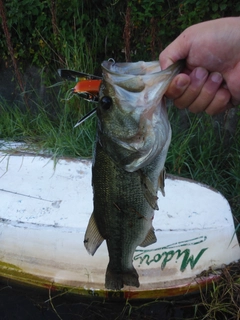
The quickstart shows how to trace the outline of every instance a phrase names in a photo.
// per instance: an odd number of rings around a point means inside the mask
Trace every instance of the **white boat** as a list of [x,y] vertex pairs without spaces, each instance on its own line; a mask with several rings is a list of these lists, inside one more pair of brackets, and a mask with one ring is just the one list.
[[[218,278],[220,273],[215,270],[240,259],[240,251],[230,207],[227,201],[219,192],[199,183],[177,177],[166,178],[165,197],[159,194],[159,211],[156,211],[153,223],[158,242],[145,248],[137,247],[134,257],[134,264],[139,275],[140,287],[125,287],[120,291],[112,291],[104,288],[105,272],[108,261],[108,254],[105,241],[99,248],[93,257],[88,254],[83,244],[84,235],[92,209],[91,160],[62,158],[56,161],[50,157],[29,152],[26,145],[3,144],[0,153],[0,194],[1,198],[0,215],[0,281],[10,281],[22,284],[62,291],[79,295],[112,298],[140,299],[170,297],[197,291],[202,287]],[[210,268],[214,271],[203,275],[203,271]]]

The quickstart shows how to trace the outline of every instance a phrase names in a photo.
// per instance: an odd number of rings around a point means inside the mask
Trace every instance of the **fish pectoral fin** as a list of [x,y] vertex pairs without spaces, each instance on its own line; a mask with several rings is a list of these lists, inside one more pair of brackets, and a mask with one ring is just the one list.
[[98,248],[102,243],[104,240],[99,231],[94,217],[94,215],[92,212],[85,234],[84,241],[84,245],[89,254],[94,255]]
[[165,192],[164,188],[165,186],[166,170],[164,167],[160,173],[158,181],[158,185],[161,192],[163,196],[165,196]]
[[144,196],[148,202],[151,207],[155,210],[159,210],[157,202],[158,198],[154,189],[152,182],[146,175],[141,172],[142,189],[143,191]]
[[140,245],[141,247],[145,247],[158,241],[157,240],[157,239],[153,228],[151,228],[148,233],[146,237],[142,243]]

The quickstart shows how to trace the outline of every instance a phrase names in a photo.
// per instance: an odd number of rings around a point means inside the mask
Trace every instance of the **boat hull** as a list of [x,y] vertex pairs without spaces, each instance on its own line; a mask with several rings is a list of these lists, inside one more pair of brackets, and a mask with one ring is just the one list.
[[0,278],[54,290],[63,290],[74,294],[107,298],[148,299],[176,296],[197,291],[202,286],[219,278],[219,272],[214,271],[203,276],[202,272],[210,268],[216,270],[227,264],[240,259],[240,253],[238,241],[234,232],[234,225],[230,207],[226,199],[218,192],[204,185],[193,181],[170,176],[166,179],[165,198],[159,193],[159,211],[156,211],[153,223],[157,239],[156,243],[145,248],[138,247],[135,252],[133,262],[139,275],[140,287],[125,287],[120,291],[112,291],[104,288],[105,272],[108,261],[108,251],[104,242],[93,257],[88,254],[83,244],[84,235],[92,209],[91,160],[71,159],[60,159],[56,162],[49,157],[32,154],[18,150],[14,153],[5,150],[0,153],[0,194],[1,198],[0,221]]

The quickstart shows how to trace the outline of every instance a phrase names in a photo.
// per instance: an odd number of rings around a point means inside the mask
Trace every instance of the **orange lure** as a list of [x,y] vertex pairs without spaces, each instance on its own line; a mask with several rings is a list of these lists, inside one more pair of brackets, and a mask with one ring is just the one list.
[[100,86],[102,80],[98,80],[83,80],[79,81],[73,89],[73,93],[75,93],[79,95],[83,98],[89,101],[98,101],[99,90]]

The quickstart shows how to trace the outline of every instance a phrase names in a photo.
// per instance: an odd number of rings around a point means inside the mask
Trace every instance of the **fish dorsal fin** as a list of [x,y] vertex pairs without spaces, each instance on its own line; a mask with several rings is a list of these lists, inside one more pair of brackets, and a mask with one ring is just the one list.
[[157,239],[153,228],[151,228],[148,233],[146,237],[142,243],[140,245],[141,247],[145,247],[158,241],[157,240]]
[[104,240],[99,231],[94,217],[94,215],[92,212],[87,228],[84,239],[84,243],[86,250],[90,253],[88,254],[94,255],[98,248]]
[[164,191],[165,184],[166,170],[164,167],[160,173],[158,182],[159,188],[163,196],[165,196],[165,189]]

